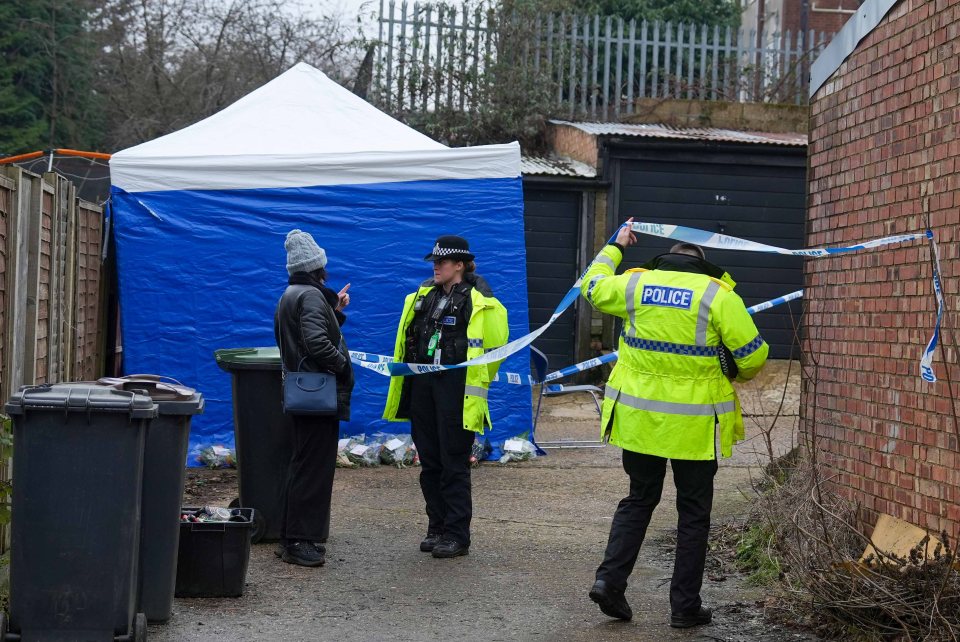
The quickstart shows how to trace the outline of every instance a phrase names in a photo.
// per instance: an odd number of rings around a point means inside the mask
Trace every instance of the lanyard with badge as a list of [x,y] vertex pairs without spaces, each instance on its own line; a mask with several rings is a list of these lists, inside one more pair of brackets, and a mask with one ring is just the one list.
[[428,341],[426,355],[428,358],[432,358],[434,365],[439,365],[442,351],[439,349],[439,345],[443,327],[444,315],[452,297],[448,294],[443,294],[431,312],[429,322],[433,325],[434,330]]

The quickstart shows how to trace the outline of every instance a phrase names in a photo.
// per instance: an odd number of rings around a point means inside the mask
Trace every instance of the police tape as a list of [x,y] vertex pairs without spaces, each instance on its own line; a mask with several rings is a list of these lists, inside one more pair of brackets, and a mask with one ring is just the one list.
[[693,228],[675,225],[640,222],[633,222],[632,231],[654,236],[695,244],[702,247],[717,249],[772,253],[815,258],[879,247],[892,244],[912,241],[926,238],[926,234],[904,234],[885,237],[850,246],[791,250],[768,245],[726,235]]
[[[550,373],[545,375],[542,383],[530,375],[510,372],[498,373],[492,381],[516,385],[526,385],[533,386],[541,383],[545,384],[617,360],[619,354],[615,351],[599,357],[595,357]],[[378,368],[370,368],[369,364],[380,364],[393,363],[392,357],[378,354],[350,351],[352,362],[379,372]],[[750,307],[746,311],[752,315],[757,313],[802,297],[804,290],[799,290]]]
[[937,381],[932,365],[933,353],[937,345],[942,318],[943,302],[940,259],[938,247],[934,239],[932,230],[927,229],[926,235],[930,242],[933,259],[933,283],[937,307],[936,323],[933,335],[925,348],[920,361],[920,376],[925,380],[932,383]]
[[[528,346],[548,329],[577,299],[583,276],[597,260],[610,260],[598,253],[562,299],[546,323],[536,330],[504,345],[486,352],[482,355],[461,363],[448,365],[428,364],[417,364],[397,362],[392,359],[384,360],[382,355],[373,355],[376,359],[354,359],[351,352],[351,360],[357,365],[386,376],[409,376],[499,362]],[[612,242],[616,237],[616,232],[607,242]]]
[[715,249],[771,253],[816,258],[924,239],[929,240],[934,261],[933,274],[933,286],[937,307],[937,313],[935,325],[932,335],[920,359],[919,369],[921,378],[932,383],[938,381],[932,367],[933,353],[938,343],[942,316],[943,300],[940,276],[941,272],[938,248],[930,228],[923,233],[900,234],[871,240],[858,244],[847,246],[790,250],[708,231],[676,225],[641,222],[632,222],[631,231]]
[[[634,222],[631,229],[635,232],[691,243],[710,248],[773,253],[807,257],[821,257],[928,238],[935,249],[931,231],[926,234],[904,234],[881,238],[850,246],[793,250],[772,246],[712,232],[676,225]],[[528,346],[546,331],[577,298],[583,275],[581,275],[562,299],[547,322],[535,331],[465,362],[447,365],[401,363],[380,355],[374,355],[376,359],[351,359],[355,364],[385,376],[409,376],[499,362]],[[936,381],[931,364],[933,351],[937,344],[941,317],[938,311],[936,330],[921,361],[921,376],[928,381]],[[515,374],[516,384],[533,382],[529,375]],[[609,261],[608,257],[598,254],[584,272],[584,275],[596,261]],[[939,277],[935,267],[934,285],[940,302]],[[616,234],[609,241],[615,240]]]

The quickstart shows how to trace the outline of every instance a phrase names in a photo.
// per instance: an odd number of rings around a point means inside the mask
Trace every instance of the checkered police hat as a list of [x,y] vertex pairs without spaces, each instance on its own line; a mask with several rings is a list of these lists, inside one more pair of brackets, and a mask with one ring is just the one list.
[[469,250],[469,246],[467,240],[463,237],[452,235],[445,235],[438,238],[431,253],[423,258],[427,261],[433,261],[448,258],[461,261],[471,261],[476,257]]

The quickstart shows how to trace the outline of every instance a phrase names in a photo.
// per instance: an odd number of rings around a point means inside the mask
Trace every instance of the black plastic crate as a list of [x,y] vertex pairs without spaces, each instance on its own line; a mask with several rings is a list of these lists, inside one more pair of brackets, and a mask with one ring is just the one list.
[[[251,536],[253,532],[255,508],[235,508],[230,511],[243,517],[245,521],[209,522],[181,522],[175,591],[175,597],[237,597],[242,596],[249,559]],[[180,511],[185,514],[196,512],[198,508],[184,508]]]

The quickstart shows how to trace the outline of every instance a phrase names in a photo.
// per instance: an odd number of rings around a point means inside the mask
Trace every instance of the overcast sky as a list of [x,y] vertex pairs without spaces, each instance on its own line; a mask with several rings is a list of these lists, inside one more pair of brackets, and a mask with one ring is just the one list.
[[361,24],[366,37],[375,38],[377,34],[377,18],[380,6],[380,0],[304,0],[303,5],[306,10],[318,14],[338,14],[342,16],[344,24],[355,25],[359,16],[362,20]]

